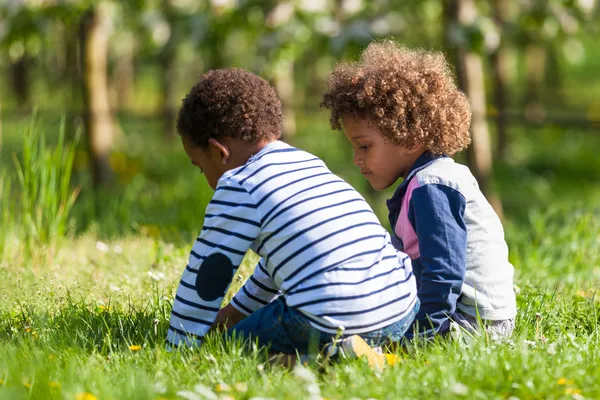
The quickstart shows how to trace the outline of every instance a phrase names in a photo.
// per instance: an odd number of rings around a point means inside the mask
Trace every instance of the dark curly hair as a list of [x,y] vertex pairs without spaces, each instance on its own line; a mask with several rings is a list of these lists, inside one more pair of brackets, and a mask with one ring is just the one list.
[[331,110],[331,128],[341,130],[341,119],[345,116],[354,116],[360,118],[366,118],[378,126],[384,135],[390,138],[393,143],[407,147],[419,144],[432,153],[452,155],[466,148],[470,143],[469,129],[471,117],[470,105],[466,96],[457,88],[450,69],[442,53],[403,48],[390,40],[372,43],[364,50],[358,62],[338,64],[328,79],[328,87],[323,96],[322,106]]
[[274,89],[263,79],[243,69],[232,68],[212,70],[202,75],[200,79],[192,88],[182,102],[177,121],[177,130],[180,135],[185,135],[191,138],[195,145],[206,147],[210,138],[230,137],[238,138],[253,144],[265,139],[275,140],[281,136],[282,128],[282,115],[281,104]]

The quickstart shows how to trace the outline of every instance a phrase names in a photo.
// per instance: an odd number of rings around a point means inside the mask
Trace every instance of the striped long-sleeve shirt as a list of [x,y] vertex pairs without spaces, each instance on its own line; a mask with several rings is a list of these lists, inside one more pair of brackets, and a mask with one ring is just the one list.
[[192,249],[175,298],[167,340],[172,344],[199,343],[214,321],[225,293],[247,250],[251,249],[262,257],[253,274],[233,299],[233,306],[248,315],[282,293],[287,305],[300,311],[314,327],[322,331],[334,333],[342,326],[345,334],[369,332],[389,325],[404,317],[413,308],[416,297],[416,285],[409,256],[393,248],[390,237],[366,202],[356,190],[330,171],[319,158],[279,141],[269,144],[240,167],[226,172],[219,180],[213,197],[206,210],[204,226]]

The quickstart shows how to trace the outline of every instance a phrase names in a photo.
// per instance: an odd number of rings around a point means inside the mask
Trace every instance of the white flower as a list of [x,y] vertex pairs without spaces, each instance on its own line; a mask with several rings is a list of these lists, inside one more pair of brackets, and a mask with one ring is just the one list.
[[148,271],[147,274],[150,278],[156,281],[160,281],[164,279],[165,278],[165,274],[161,272]]
[[309,383],[315,383],[316,381],[316,377],[312,371],[311,371],[307,368],[301,365],[296,365],[293,370],[293,374],[299,379]]
[[451,388],[451,392],[456,395],[463,396],[467,395],[468,393],[468,387],[465,385],[459,382],[456,382]]
[[111,283],[109,286],[109,290],[116,292],[122,291],[121,290],[121,288]]
[[205,386],[201,384],[198,384],[194,386],[194,388],[195,392],[199,394],[204,399],[213,400],[218,400],[218,397],[212,390]]
[[96,248],[102,252],[105,253],[109,251],[109,247],[107,244],[100,241],[97,241],[96,244]]

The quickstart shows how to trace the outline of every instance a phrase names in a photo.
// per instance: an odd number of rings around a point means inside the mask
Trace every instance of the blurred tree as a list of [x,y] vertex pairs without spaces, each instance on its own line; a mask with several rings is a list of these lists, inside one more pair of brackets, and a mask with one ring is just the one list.
[[489,132],[486,119],[486,102],[483,64],[481,54],[485,45],[485,37],[482,27],[483,20],[478,20],[478,12],[475,0],[444,0],[447,30],[447,38],[450,42],[450,47],[454,50],[453,59],[454,57],[459,86],[467,95],[471,104],[472,114],[471,131],[472,143],[467,150],[468,163],[482,190],[498,214],[502,217],[502,206],[500,200],[495,194],[491,185],[492,171],[492,156]]
[[109,100],[107,70],[108,44],[108,20],[106,4],[92,5],[83,15],[80,24],[80,47],[83,99],[85,109],[84,113],[85,129],[88,141],[88,149],[91,162],[93,184],[96,188],[110,182],[112,178],[112,172],[109,162],[109,154],[113,143],[114,131],[113,118]]
[[514,2],[506,0],[493,0],[492,5],[493,15],[499,31],[503,33],[500,37],[500,42],[497,48],[491,55],[490,59],[492,68],[493,90],[493,95],[496,114],[496,131],[497,137],[496,158],[501,160],[505,159],[509,138],[507,113],[508,111],[508,101],[509,97],[508,92],[510,85],[510,70],[511,64],[510,60],[511,54],[508,47],[509,45],[508,37],[503,34],[507,32],[507,22],[510,17],[511,11]]
[[164,134],[169,138],[176,137],[175,126],[176,113],[175,108],[175,85],[176,79],[175,68],[177,45],[179,41],[177,18],[176,11],[172,6],[170,0],[161,0],[160,7],[164,20],[165,26],[165,30],[168,30],[168,38],[163,46],[158,58],[160,67],[161,81],[161,104]]
[[[526,118],[535,121],[542,121],[545,117],[545,110],[547,103],[551,102],[556,107],[564,108],[566,104],[563,97],[561,60],[575,64],[582,62],[585,56],[585,50],[577,35],[592,27],[596,26],[593,16],[596,8],[596,0],[529,0],[520,2],[520,6],[517,22],[517,30],[512,39],[525,52],[526,88],[523,98],[523,106]],[[551,90],[551,96],[544,96],[542,92],[544,85]]]

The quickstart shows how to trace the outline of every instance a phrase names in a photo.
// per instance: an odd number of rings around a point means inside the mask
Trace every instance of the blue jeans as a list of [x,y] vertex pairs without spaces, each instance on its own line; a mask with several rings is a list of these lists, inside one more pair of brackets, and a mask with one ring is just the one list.
[[[253,313],[228,330],[225,336],[240,338],[252,341],[257,340],[260,347],[269,346],[272,352],[292,354],[298,353],[303,354],[319,350],[329,343],[336,337],[335,333],[322,332],[312,326],[301,312],[287,306],[283,296],[276,299]],[[412,323],[419,308],[419,301],[417,298],[413,309],[402,319],[386,327],[373,331],[359,334],[368,344],[374,347],[388,343],[400,341]]]

